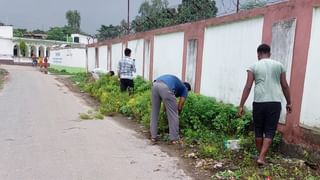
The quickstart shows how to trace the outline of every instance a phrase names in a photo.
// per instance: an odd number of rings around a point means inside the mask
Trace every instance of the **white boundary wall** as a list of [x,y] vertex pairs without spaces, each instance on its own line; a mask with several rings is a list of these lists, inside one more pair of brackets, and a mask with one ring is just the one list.
[[49,63],[54,65],[58,65],[72,67],[77,67],[86,68],[86,56],[85,49],[83,48],[75,48],[69,49],[71,48],[67,48],[65,49],[52,49],[50,53],[51,55],[49,58]]
[[95,47],[89,47],[88,50],[88,71],[91,71],[96,68],[96,61],[95,57],[96,59]]
[[3,60],[12,60],[13,58],[13,46],[14,46],[12,41],[13,40],[9,39],[0,38],[0,59]]
[[320,105],[320,85],[319,81],[320,73],[320,56],[319,52],[320,46],[320,8],[315,8],[314,10],[313,17],[311,33],[311,37],[309,51],[305,80],[303,97],[302,104],[300,120],[302,125],[305,125],[309,127],[315,127],[320,128],[320,113],[319,109]]
[[99,68],[104,69],[102,70],[108,71],[107,63],[108,51],[108,46],[100,46],[99,49]]
[[[239,104],[243,88],[245,84],[247,75],[246,69],[252,64],[257,61],[256,49],[262,40],[263,18],[257,18],[240,21],[207,28],[205,30],[203,58],[202,71],[201,88],[200,92],[205,95],[213,97],[228,103]],[[250,108],[253,98],[253,92],[247,101],[247,104]]]
[[142,76],[143,74],[143,62],[144,40],[142,39],[140,39],[138,40],[129,41],[128,44],[128,49],[129,47],[132,51],[131,57],[135,59],[136,71],[136,75]]
[[116,43],[118,44],[113,44],[111,49],[112,53],[112,59],[111,63],[112,61],[111,70],[114,71],[117,75],[117,68],[119,60],[122,58],[122,43]]
[[182,71],[183,53],[184,37],[184,33],[182,32],[174,32],[176,33],[172,33],[163,35],[158,35],[154,37],[154,44],[153,75],[153,79],[154,79],[161,75],[166,74],[171,74],[175,75],[180,78],[182,77]]

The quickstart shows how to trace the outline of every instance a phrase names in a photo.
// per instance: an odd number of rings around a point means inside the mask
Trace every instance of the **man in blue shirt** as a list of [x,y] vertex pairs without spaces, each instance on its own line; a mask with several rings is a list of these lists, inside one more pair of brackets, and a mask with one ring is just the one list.
[[[161,101],[163,101],[168,120],[169,125],[169,129],[170,139],[173,145],[179,142],[179,117],[178,113],[182,111],[184,103],[188,95],[188,91],[190,91],[191,87],[189,83],[185,82],[183,83],[180,79],[173,75],[162,75],[156,79],[153,83],[152,90],[152,117],[150,125],[151,139],[152,142],[155,143],[157,139],[157,126],[159,113],[161,105]],[[179,97],[179,101],[177,105],[176,101],[176,97]]]

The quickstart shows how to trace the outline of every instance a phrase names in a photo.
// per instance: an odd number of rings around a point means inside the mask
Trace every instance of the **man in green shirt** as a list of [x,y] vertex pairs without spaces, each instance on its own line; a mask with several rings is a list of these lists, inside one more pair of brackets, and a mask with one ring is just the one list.
[[247,81],[245,86],[243,92],[239,108],[239,115],[242,116],[244,111],[244,105],[250,93],[254,81],[255,83],[254,93],[253,112],[253,119],[255,128],[256,146],[257,149],[260,154],[257,160],[258,165],[264,165],[266,156],[275,134],[279,120],[281,111],[281,100],[284,94],[287,102],[286,108],[288,113],[291,113],[292,109],[290,91],[286,78],[286,70],[280,62],[270,59],[271,54],[270,51],[270,46],[266,44],[262,44],[257,48],[258,61],[247,69]]

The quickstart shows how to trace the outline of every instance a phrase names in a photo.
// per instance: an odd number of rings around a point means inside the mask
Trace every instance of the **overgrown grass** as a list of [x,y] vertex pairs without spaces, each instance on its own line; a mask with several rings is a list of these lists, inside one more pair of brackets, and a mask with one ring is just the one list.
[[48,68],[48,72],[52,73],[50,74],[59,75],[72,75],[75,73],[68,72],[66,69],[62,69],[60,70],[50,67]]
[[[307,169],[301,170],[299,163],[284,163],[277,159],[281,159],[277,153],[281,142],[281,137],[278,133],[273,143],[271,152],[269,155],[270,159],[275,159],[275,163],[263,168],[257,168],[253,157],[256,155],[253,133],[249,131],[249,127],[252,117],[248,110],[242,118],[237,116],[237,108],[233,105],[224,103],[212,98],[197,94],[190,93],[188,97],[184,108],[179,118],[181,133],[187,146],[197,150],[197,158],[211,158],[217,161],[223,162],[225,168],[211,170],[216,173],[212,178],[222,177],[227,179],[232,177],[236,179],[263,179],[269,176],[275,177],[277,179],[290,179],[294,178],[303,179],[315,177],[320,174]],[[82,73],[78,73],[71,78],[81,89],[100,101],[101,105],[99,111],[105,115],[112,115],[118,113],[135,118],[140,123],[149,128],[151,116],[151,83],[143,80],[140,76],[135,79],[135,87],[133,96],[129,96],[128,93],[120,93],[119,84],[117,77],[111,77],[107,75],[102,76],[98,81],[94,81],[88,74]],[[168,125],[165,113],[162,111],[160,114],[159,124],[158,124],[160,136],[162,139],[166,140],[168,136]],[[224,147],[224,141],[229,139],[237,139],[241,140],[241,149],[238,151],[230,151]]]
[[8,72],[4,69],[0,69],[0,88],[2,88],[5,78],[5,76],[9,75],[8,74]]
[[64,66],[58,65],[50,64],[50,68],[54,69],[58,71],[62,71],[63,70],[69,73],[75,74],[76,73],[84,73],[86,71],[85,68],[75,67]]

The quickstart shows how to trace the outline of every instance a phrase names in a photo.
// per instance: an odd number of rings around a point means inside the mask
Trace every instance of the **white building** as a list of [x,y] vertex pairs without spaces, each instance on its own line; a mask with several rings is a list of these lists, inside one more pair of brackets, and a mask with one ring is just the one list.
[[13,27],[11,26],[0,26],[0,64],[1,62],[1,61],[6,62],[12,62],[13,60]]
[[90,44],[96,42],[97,42],[96,38],[94,38],[90,36],[79,34],[71,34],[72,39],[74,43],[86,44]]

